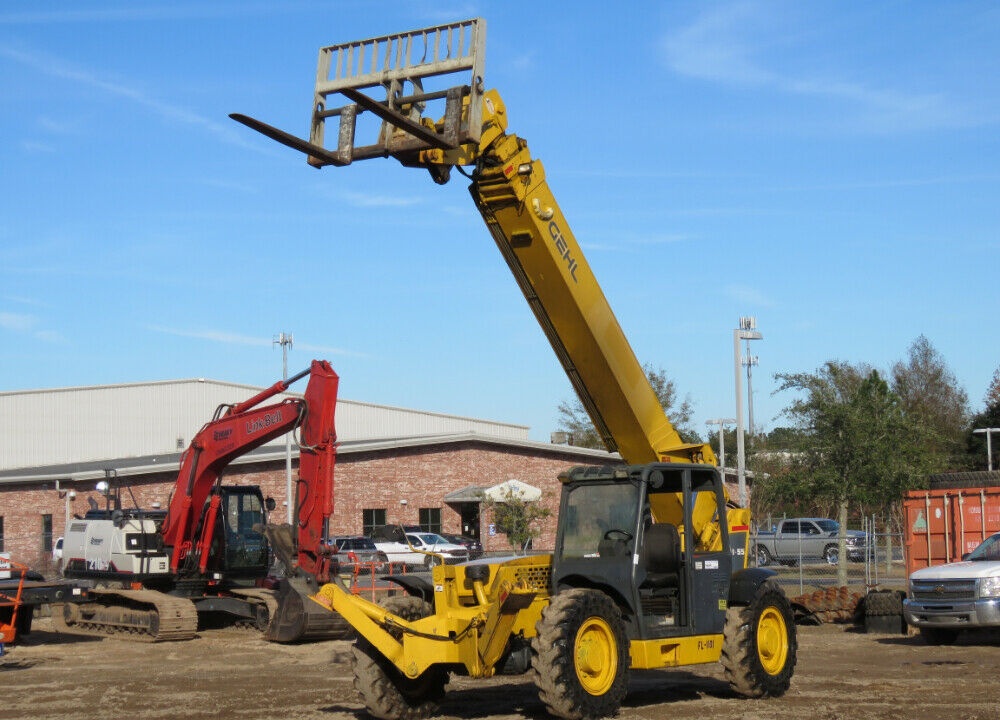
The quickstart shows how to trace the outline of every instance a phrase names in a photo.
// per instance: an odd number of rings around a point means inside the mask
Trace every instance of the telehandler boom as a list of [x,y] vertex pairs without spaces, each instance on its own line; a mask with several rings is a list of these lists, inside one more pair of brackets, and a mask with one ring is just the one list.
[[[731,506],[709,445],[684,443],[665,414],[549,188],[541,162],[532,157],[525,141],[507,132],[507,111],[498,93],[483,86],[485,21],[477,19],[321,48],[308,141],[241,114],[232,118],[305,154],[313,167],[343,166],[364,158],[393,157],[405,166],[427,169],[436,183],[446,183],[454,168],[471,177],[470,193],[519,286],[609,450],[619,452],[627,467],[573,468],[564,473],[554,554],[435,567],[431,583],[400,579],[409,594],[376,605],[327,583],[314,599],[341,614],[356,629],[355,683],[370,714],[388,720],[415,719],[435,713],[450,671],[476,677],[531,669],[541,698],[552,714],[573,720],[614,715],[627,692],[629,669],[679,666],[721,661],[735,691],[753,697],[782,695],[789,686],[796,659],[796,641],[790,605],[769,571],[745,568],[750,510]],[[381,120],[377,137],[369,145],[358,141],[358,118],[367,111]],[[334,146],[327,147],[326,122],[337,119]],[[350,102],[334,108],[330,100],[339,93]],[[464,84],[447,84],[462,72],[470,76]]]

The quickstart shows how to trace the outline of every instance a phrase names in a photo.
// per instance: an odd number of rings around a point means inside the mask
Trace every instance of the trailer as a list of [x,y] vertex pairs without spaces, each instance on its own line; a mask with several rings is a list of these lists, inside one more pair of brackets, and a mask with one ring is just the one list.
[[88,598],[88,587],[74,582],[64,581],[46,581],[43,576],[23,564],[11,559],[9,553],[0,553],[0,655],[4,644],[15,644],[19,637],[29,634],[36,608],[43,605],[68,602],[86,602]]

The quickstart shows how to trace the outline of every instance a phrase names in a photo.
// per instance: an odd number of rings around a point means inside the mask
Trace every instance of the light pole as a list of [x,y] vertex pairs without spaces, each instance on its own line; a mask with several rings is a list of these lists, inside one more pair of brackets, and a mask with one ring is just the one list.
[[745,461],[745,444],[743,418],[742,385],[742,358],[740,350],[740,340],[759,340],[764,338],[756,329],[756,319],[752,317],[740,317],[739,322],[740,327],[733,331],[736,396],[737,450],[737,462],[739,505],[747,508],[746,474]]
[[[291,435],[289,432],[285,437],[286,492],[287,521],[290,526],[293,522],[292,472],[291,470]],[[288,349],[292,347],[293,343],[293,336],[289,333],[281,332],[273,340],[273,345],[281,345],[283,356],[283,381],[287,381],[288,376],[287,365],[287,357]]]
[[747,406],[748,410],[747,419],[747,429],[751,439],[754,437],[754,429],[755,425],[754,421],[753,404],[752,375],[752,368],[759,364],[759,360],[758,356],[750,354],[750,341],[746,340],[746,354],[742,359],[742,364],[746,367],[747,387]]
[[973,434],[985,434],[987,443],[988,467],[989,472],[993,470],[992,458],[991,437],[993,433],[1000,433],[1000,428],[982,428],[978,429],[974,429]]
[[730,418],[718,418],[712,419],[706,421],[705,425],[718,425],[719,429],[719,466],[725,482],[725,453],[724,426],[735,423],[737,420]]

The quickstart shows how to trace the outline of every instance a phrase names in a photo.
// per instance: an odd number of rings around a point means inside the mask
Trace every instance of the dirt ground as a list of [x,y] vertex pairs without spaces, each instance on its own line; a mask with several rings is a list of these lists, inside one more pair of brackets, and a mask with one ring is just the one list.
[[[367,717],[353,692],[349,641],[333,641],[289,646],[270,644],[246,630],[210,630],[187,642],[152,644],[76,637],[53,632],[49,619],[39,619],[30,635],[0,658],[1,714],[7,720],[39,720],[73,717],[98,718],[177,718],[223,717],[333,720]],[[633,672],[629,694],[620,714],[621,719],[722,720],[814,720],[916,718],[923,720],[994,720],[1000,716],[1000,638],[977,642],[964,638],[952,647],[929,647],[916,635],[867,635],[843,625],[798,627],[798,663],[790,691],[781,699],[747,700],[732,695],[717,664],[690,669]],[[526,675],[480,681],[453,677],[441,713],[441,718],[505,720],[548,717]]]

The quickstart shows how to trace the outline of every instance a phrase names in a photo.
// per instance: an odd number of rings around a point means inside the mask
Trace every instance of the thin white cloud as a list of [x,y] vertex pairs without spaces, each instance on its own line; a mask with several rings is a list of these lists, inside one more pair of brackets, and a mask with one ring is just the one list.
[[775,303],[762,292],[756,288],[750,286],[734,284],[726,287],[725,292],[727,296],[744,306],[753,307],[774,307]]
[[917,130],[970,125],[976,122],[955,100],[940,93],[910,92],[876,85],[868,81],[839,77],[840,69],[831,70],[826,77],[819,71],[794,71],[802,64],[788,60],[788,54],[795,51],[794,11],[798,6],[749,1],[697,7],[706,9],[685,26],[664,36],[661,42],[661,56],[667,67],[679,75],[732,86],[753,86],[800,97],[809,97],[838,103],[845,113],[830,121],[848,129],[877,132],[907,128]]
[[0,330],[5,330],[11,332],[29,336],[46,343],[61,343],[66,342],[61,334],[56,331],[44,328],[38,328],[39,320],[36,316],[28,314],[0,311]]
[[407,207],[419,204],[421,202],[418,198],[367,194],[363,193],[346,193],[342,195],[346,201],[353,206],[358,207],[370,208],[375,207]]
[[57,153],[57,148],[47,143],[31,140],[23,140],[20,144],[22,149],[29,154],[40,154],[49,155]]
[[[148,329],[155,332],[177,336],[210,341],[222,344],[261,347],[274,345],[274,339],[255,336],[250,336],[219,330],[189,330],[153,325],[147,325]],[[296,343],[292,346],[301,350],[332,355],[365,356],[362,354],[353,352],[340,348],[302,343]]]
[[89,70],[71,65],[56,57],[6,46],[0,46],[0,56],[46,75],[71,82],[76,85],[90,88],[107,96],[125,100],[144,108],[166,121],[196,128],[215,136],[221,141],[244,148],[260,150],[260,143],[251,143],[248,134],[239,131],[235,124],[224,124],[210,119],[188,109],[161,101],[134,87],[106,79]]
[[34,307],[51,308],[52,306],[44,302],[37,299],[28,297],[11,295],[7,295],[2,298],[8,302]]
[[250,346],[267,346],[272,343],[272,339],[237,334],[225,331],[209,330],[187,330],[151,325],[147,328],[159,333],[204,340],[226,344]]
[[[129,3],[117,8],[87,8],[83,9],[35,10],[0,13],[0,25],[12,26],[19,25],[83,24],[113,22],[145,22],[161,20],[200,19],[234,16],[245,18],[251,14],[265,15],[275,12],[276,5],[269,2],[241,2],[237,3],[198,3],[191,5],[176,6],[170,3],[152,6],[142,6]],[[280,11],[287,12],[292,3],[283,3]]]
[[34,316],[24,314],[7,312],[0,312],[0,328],[7,330],[22,332],[30,330],[36,324],[37,320]]
[[294,346],[296,349],[312,353],[317,353],[325,355],[335,355],[361,357],[369,357],[367,354],[354,352],[338,348],[328,346],[309,344],[311,343],[296,343]]
[[653,246],[674,244],[691,240],[691,236],[680,233],[673,234],[665,233],[640,234],[636,233],[621,234],[617,232],[613,242],[597,242],[578,240],[581,247],[588,252],[621,252],[634,254]]

